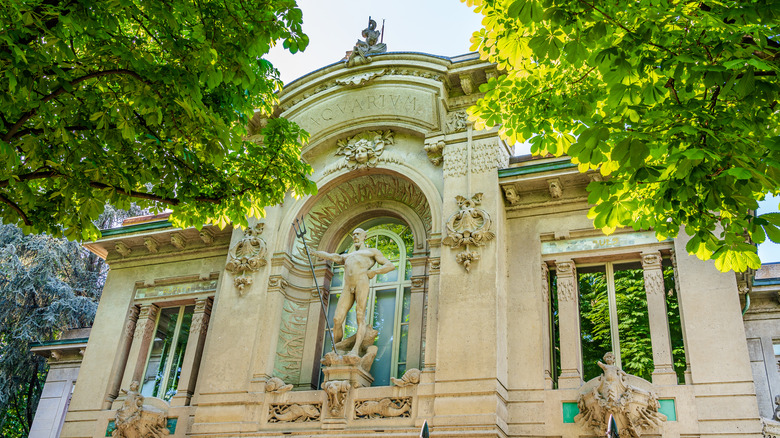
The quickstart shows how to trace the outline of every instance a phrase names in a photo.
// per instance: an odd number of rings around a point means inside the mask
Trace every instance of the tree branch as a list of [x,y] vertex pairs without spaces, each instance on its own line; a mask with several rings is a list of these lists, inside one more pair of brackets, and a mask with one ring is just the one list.
[[[80,83],[94,78],[111,75],[127,75],[135,78],[145,83],[150,84],[146,80],[134,71],[127,69],[115,69],[111,70],[99,71],[84,75],[69,82],[70,86],[74,86]],[[14,138],[21,127],[39,111],[37,107],[24,114],[12,127],[2,139],[7,142]],[[65,88],[60,87],[41,99],[40,104],[45,103],[66,92]]]
[[28,226],[33,225],[29,218],[23,210],[14,202],[8,198],[4,195],[0,193],[0,201],[4,203],[17,213],[22,220],[24,224]]

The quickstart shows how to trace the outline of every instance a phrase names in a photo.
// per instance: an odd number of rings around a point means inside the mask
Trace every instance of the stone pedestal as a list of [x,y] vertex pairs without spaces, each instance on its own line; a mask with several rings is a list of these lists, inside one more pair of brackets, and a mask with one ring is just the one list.
[[341,365],[334,365],[323,367],[324,381],[349,381],[353,388],[370,387],[374,380],[374,378],[367,372],[356,365],[343,364]]

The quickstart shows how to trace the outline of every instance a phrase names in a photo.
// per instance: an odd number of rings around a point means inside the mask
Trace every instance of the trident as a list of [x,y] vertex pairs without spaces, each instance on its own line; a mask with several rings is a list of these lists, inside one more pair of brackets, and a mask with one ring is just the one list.
[[315,284],[321,305],[321,309],[324,317],[327,330],[331,343],[332,350],[335,354],[335,344],[329,322],[325,304],[318,283],[305,238],[307,231],[304,220],[296,218],[294,223],[292,224],[296,236],[301,239],[306,253],[308,261]]

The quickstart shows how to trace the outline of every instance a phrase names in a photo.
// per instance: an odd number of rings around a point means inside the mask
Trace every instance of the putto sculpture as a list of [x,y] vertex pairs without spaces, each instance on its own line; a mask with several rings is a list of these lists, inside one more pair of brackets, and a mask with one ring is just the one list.
[[377,23],[369,16],[368,27],[361,32],[366,41],[358,40],[346,62],[347,67],[365,64],[371,62],[369,56],[387,52],[387,45],[379,41],[382,32],[376,30]]
[[644,379],[626,373],[615,364],[615,355],[611,352],[607,352],[603,357],[604,362],[598,362],[598,366],[603,370],[602,375],[590,380],[581,387],[578,399],[579,414],[574,417],[575,422],[593,431],[599,436],[605,435],[610,415],[614,416],[621,438],[638,438],[643,433],[652,431],[662,426],[666,420],[666,416],[658,412],[660,405],[652,388],[652,384]]

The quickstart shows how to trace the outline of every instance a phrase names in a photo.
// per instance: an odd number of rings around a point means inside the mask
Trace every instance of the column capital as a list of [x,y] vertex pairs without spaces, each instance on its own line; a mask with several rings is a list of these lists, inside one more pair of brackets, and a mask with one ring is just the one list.
[[652,269],[661,269],[661,263],[662,259],[661,255],[659,251],[652,251],[648,252],[641,252],[642,261],[642,265],[645,270]]

